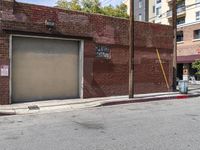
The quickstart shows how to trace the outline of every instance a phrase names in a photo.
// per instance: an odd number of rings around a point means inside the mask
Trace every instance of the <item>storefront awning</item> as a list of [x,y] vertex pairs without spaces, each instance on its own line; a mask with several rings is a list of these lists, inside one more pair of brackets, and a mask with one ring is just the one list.
[[178,56],[177,59],[177,63],[191,63],[195,61],[196,60],[200,60],[200,55],[190,55],[188,56]]

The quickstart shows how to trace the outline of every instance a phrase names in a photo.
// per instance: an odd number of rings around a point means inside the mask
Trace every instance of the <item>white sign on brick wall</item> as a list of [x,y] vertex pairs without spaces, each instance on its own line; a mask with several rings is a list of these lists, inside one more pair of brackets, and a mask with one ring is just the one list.
[[2,65],[0,69],[0,75],[3,76],[9,76],[9,69],[8,65]]
[[97,46],[96,47],[96,57],[108,59],[110,58],[110,50],[107,46],[99,45]]

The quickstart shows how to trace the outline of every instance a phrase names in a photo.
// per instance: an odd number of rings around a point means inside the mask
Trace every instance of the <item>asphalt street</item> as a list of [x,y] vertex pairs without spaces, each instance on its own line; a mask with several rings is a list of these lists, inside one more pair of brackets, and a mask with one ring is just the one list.
[[40,114],[29,115],[7,116],[0,116],[0,150],[200,150],[200,98],[194,98],[192,99],[188,99],[139,103],[96,108],[67,112]]

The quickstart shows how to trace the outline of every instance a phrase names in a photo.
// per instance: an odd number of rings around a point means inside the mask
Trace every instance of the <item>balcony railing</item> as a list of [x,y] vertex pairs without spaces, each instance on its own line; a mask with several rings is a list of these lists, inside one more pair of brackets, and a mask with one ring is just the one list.
[[[180,15],[178,14],[182,13],[186,11],[186,7],[184,6],[180,6],[182,7],[177,8],[177,14]],[[167,11],[167,17],[171,17],[172,15],[172,10],[168,10],[170,11]]]

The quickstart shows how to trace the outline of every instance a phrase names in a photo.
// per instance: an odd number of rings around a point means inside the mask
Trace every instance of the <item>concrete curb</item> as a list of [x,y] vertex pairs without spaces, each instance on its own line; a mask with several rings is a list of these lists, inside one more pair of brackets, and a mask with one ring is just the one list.
[[156,101],[167,100],[182,99],[192,98],[196,97],[200,97],[200,94],[193,94],[191,95],[182,95],[174,96],[158,97],[147,98],[137,99],[126,100],[120,101],[115,101],[105,102],[98,106],[97,107],[109,106],[114,105],[126,104],[131,103],[140,103],[145,102]]
[[0,116],[5,116],[16,115],[16,112],[14,111],[2,111],[1,109],[0,114]]
[[12,106],[2,109],[0,109],[0,116],[18,115],[33,114],[39,113],[38,114],[44,113],[57,112],[70,111],[83,109],[88,108],[98,107],[96,106],[101,105],[101,102],[99,101],[95,101],[91,100],[93,101],[83,101],[82,103],[78,102],[76,103],[72,103],[60,105],[53,105],[39,106],[39,108],[34,110],[35,109],[31,110],[28,106],[25,106],[17,108],[13,108]]
[[95,99],[97,100],[92,99],[87,101],[84,101],[75,103],[61,103],[57,105],[52,104],[50,103],[43,105],[37,105],[39,106],[38,109],[33,110],[29,109],[28,105],[24,105],[17,107],[9,106],[0,108],[0,116],[19,115],[32,114],[36,114],[36,113],[40,114],[45,113],[60,112],[77,110],[89,108],[116,105],[132,103],[138,103],[154,101],[167,100],[181,99],[185,99],[194,97],[198,97],[200,96],[199,92],[198,94],[178,95],[174,95],[158,97],[153,96],[147,97],[137,97],[133,99],[129,99],[126,97],[107,98]]

